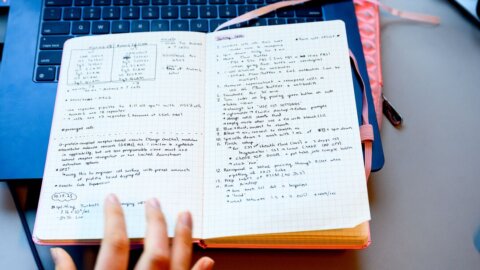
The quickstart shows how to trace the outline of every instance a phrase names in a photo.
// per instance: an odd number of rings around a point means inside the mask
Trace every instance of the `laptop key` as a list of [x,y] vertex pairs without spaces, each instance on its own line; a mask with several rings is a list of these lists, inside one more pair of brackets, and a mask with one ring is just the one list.
[[40,51],[38,57],[38,64],[41,65],[58,65],[61,63],[62,51]]
[[145,19],[158,19],[159,17],[159,8],[157,7],[142,7],[142,18]]
[[133,5],[149,5],[149,0],[133,0]]
[[262,4],[265,2],[262,0],[247,0],[247,3],[250,4]]
[[191,31],[202,32],[208,32],[209,27],[208,26],[208,20],[191,20],[190,23],[190,27]]
[[180,11],[181,17],[182,18],[198,18],[198,8],[195,6],[184,6],[186,7],[181,7]]
[[190,0],[190,4],[193,5],[203,5],[207,3],[207,0]]
[[95,6],[107,6],[111,5],[111,0],[95,0],[94,3]]
[[100,19],[101,9],[97,7],[88,7],[83,9],[84,12],[83,17],[84,20],[96,20]]
[[129,21],[113,21],[112,24],[112,33],[125,33],[130,32],[130,25]]
[[301,5],[299,5],[295,10],[296,16],[299,17],[321,17],[322,13],[321,12],[321,6]]
[[136,21],[132,21],[132,32],[148,32],[150,29],[149,21],[144,21],[134,20]]
[[189,31],[189,21],[187,20],[172,20],[171,25],[171,30],[174,31]]
[[171,4],[174,5],[184,5],[188,4],[188,0],[171,0]]
[[55,77],[56,67],[48,66],[50,67],[38,67],[36,72],[36,76],[35,76],[37,81],[54,81],[55,79]]
[[116,20],[120,18],[120,7],[105,7],[104,9],[103,7],[102,18],[105,20]]
[[61,18],[62,13],[62,9],[60,8],[45,8],[44,11],[43,19],[46,20],[60,20]]
[[152,5],[167,5],[169,4],[169,0],[152,0]]
[[114,0],[113,3],[115,5],[122,5],[122,6],[126,5],[130,5],[130,0]]
[[209,4],[215,4],[213,5],[220,4],[226,4],[226,0],[209,0]]
[[219,16],[222,18],[233,18],[237,16],[236,9],[236,7],[231,5],[222,5],[224,6],[219,6]]
[[161,7],[161,17],[164,19],[174,19],[178,18],[178,8],[174,6],[168,6],[164,7]]
[[169,22],[165,20],[152,20],[151,23],[151,31],[169,31],[170,29]]
[[291,19],[287,19],[287,23],[289,24],[298,23],[304,23],[305,21],[305,19],[303,18],[289,18]]
[[90,22],[86,21],[82,21],[78,22],[73,22],[72,27],[72,34],[78,35],[82,35],[89,34],[90,32]]
[[108,34],[110,31],[110,22],[106,21],[96,21],[92,23],[92,34]]
[[62,50],[64,44],[67,39],[72,38],[71,36],[45,36],[40,39],[40,49],[45,50]]
[[47,35],[64,35],[69,34],[70,30],[70,22],[44,22],[42,25],[42,34]]
[[294,11],[295,10],[287,8],[285,9],[286,8],[282,9],[276,11],[277,17],[293,17],[295,16]]
[[228,0],[228,3],[231,4],[244,4],[245,2],[245,0]]
[[46,6],[71,6],[72,4],[72,0],[46,0],[45,3]]
[[213,20],[210,20],[210,31],[213,32],[218,26],[227,21],[228,20],[222,19],[217,19]]
[[248,24],[247,22],[241,22],[243,23],[239,23],[229,26],[228,29],[232,29],[241,28],[249,25]]
[[256,9],[254,5],[243,5],[238,7],[238,15],[241,15],[248,12]]
[[217,10],[216,6],[201,6],[200,9],[200,17],[203,18],[216,18],[217,16]]
[[65,8],[64,10],[63,19],[66,20],[79,20],[81,17],[81,8]]
[[92,2],[92,0],[75,0],[74,3],[75,6],[90,6]]
[[140,9],[137,7],[123,7],[122,10],[122,19],[138,19],[140,16]]
[[253,20],[250,22],[249,23],[250,26],[263,26],[267,25],[267,19],[263,18],[259,18],[254,20]]
[[286,20],[282,18],[274,18],[272,19],[268,19],[268,25],[275,25],[286,24]]

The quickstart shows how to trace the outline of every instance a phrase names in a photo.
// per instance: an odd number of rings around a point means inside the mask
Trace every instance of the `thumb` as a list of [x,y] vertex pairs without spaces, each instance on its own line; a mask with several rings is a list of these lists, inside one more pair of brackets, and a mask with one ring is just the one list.
[[55,264],[55,270],[75,270],[76,268],[74,263],[71,257],[70,256],[64,249],[60,248],[51,248],[50,250],[53,260]]

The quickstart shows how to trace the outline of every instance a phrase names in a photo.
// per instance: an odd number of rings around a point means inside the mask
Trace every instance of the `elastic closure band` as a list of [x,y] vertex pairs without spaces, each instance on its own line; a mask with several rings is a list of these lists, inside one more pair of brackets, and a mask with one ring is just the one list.
[[364,124],[360,126],[360,134],[361,140],[362,142],[369,141],[373,141],[374,139],[374,135],[373,126],[369,124]]

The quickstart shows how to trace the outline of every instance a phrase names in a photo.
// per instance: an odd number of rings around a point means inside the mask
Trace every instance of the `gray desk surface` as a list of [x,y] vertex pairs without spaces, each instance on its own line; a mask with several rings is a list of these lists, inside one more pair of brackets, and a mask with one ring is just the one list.
[[6,183],[0,183],[0,269],[35,269],[36,266],[35,261],[30,249],[25,233],[18,215],[15,209],[15,206]]
[[[402,114],[405,120],[403,128],[396,130],[385,119],[382,132],[386,161],[384,169],[374,175],[368,182],[372,216],[371,227],[373,244],[367,249],[360,251],[315,251],[221,250],[196,251],[195,256],[208,255],[216,260],[218,269],[480,269],[480,252],[474,248],[474,238],[480,227],[480,124],[476,117],[480,112],[480,29],[469,22],[446,0],[403,1],[399,0],[384,0],[383,2],[399,8],[434,14],[441,17],[442,24],[436,27],[408,22],[383,14],[381,22],[384,83],[384,93]],[[18,234],[19,230],[15,210],[11,207],[0,207],[1,226],[0,231],[0,268],[32,269],[28,247]],[[1,202],[9,201],[9,193],[0,192]]]

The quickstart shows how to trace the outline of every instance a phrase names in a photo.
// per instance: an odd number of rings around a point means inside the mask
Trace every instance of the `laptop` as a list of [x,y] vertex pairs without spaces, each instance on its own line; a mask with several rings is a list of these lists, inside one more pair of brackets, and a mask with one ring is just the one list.
[[[68,39],[75,36],[148,31],[192,31],[211,32],[222,22],[251,10],[281,0],[43,0],[15,1],[9,0],[9,10],[3,58],[0,69],[0,180],[42,179],[47,149],[63,43]],[[370,122],[374,125],[375,139],[373,147],[373,171],[379,170],[383,166],[384,157],[370,89],[368,85],[368,77],[355,15],[352,0],[334,0],[324,1],[316,0],[309,3],[282,9],[257,19],[253,22],[232,27],[254,27],[260,25],[269,25],[340,19],[346,22],[349,45],[359,62],[361,74],[367,81],[367,95],[370,111]],[[357,109],[361,113],[362,95],[359,82],[355,79],[354,84],[357,101]]]

